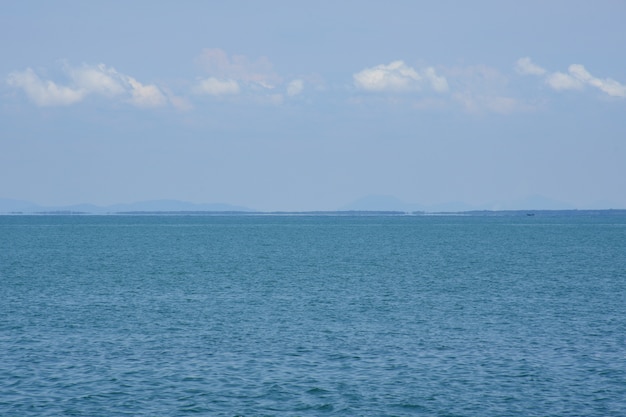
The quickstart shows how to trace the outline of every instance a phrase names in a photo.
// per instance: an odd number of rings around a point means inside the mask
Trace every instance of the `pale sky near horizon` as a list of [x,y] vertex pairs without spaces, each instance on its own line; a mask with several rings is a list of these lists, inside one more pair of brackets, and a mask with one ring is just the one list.
[[93,204],[104,205],[158,199],[175,199],[199,203],[227,203],[262,210],[334,210],[368,195],[390,195],[406,202],[427,206],[456,201],[478,207],[511,208],[537,196],[575,208],[626,208],[626,2],[622,1],[325,1],[308,2],[274,1],[155,2],[151,1],[8,1],[2,2],[0,24],[0,198],[26,200],[45,205]]

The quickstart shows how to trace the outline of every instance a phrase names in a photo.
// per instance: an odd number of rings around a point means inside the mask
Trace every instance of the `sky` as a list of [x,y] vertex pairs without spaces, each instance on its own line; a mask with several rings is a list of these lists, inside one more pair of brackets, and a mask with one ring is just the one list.
[[335,210],[351,206],[354,201],[381,196],[425,208],[457,203],[469,208],[626,208],[626,2],[622,1],[366,1],[137,1],[4,1],[0,14],[0,198],[23,200],[50,206],[87,203],[104,205],[170,198],[197,203],[225,203],[267,211]]

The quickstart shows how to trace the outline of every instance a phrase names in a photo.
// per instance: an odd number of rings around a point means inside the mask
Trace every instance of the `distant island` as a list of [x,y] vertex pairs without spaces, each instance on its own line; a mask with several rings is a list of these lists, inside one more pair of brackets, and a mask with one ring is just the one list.
[[375,209],[345,207],[339,210],[289,211],[260,211],[245,207],[226,204],[202,204],[192,203],[175,200],[154,200],[125,204],[120,204],[103,207],[89,204],[83,204],[57,207],[41,206],[30,202],[0,198],[0,215],[152,215],[239,216],[270,216],[274,215],[307,216],[429,216],[437,215],[442,216],[525,216],[529,217],[540,216],[569,215],[626,215],[626,209],[514,209],[494,210],[458,209],[458,206],[434,207],[430,209],[417,209],[413,206],[406,206],[402,209],[383,209],[383,205],[375,205]]
[[43,206],[26,201],[6,199],[0,198],[0,213],[45,214],[105,214],[163,212],[248,212],[256,211],[246,207],[219,203],[213,204],[198,204],[175,200],[154,200],[144,201],[126,204],[118,204],[106,206],[99,206],[91,204],[80,204],[54,207],[50,206]]

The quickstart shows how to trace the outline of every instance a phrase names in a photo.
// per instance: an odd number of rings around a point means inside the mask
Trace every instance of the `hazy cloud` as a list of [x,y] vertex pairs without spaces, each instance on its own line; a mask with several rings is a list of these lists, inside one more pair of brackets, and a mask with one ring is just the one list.
[[[264,57],[253,59],[243,55],[230,55],[220,48],[203,49],[196,61],[208,74],[208,78],[202,78],[193,88],[193,93],[217,96],[240,95],[246,100],[250,100],[255,103],[278,105],[284,102],[285,97],[293,97],[301,94],[304,89],[304,81],[299,78],[286,83],[273,69],[272,64],[268,58]],[[287,94],[278,93],[278,87]]]
[[509,114],[521,111],[529,111],[533,110],[533,106],[530,106],[521,102],[517,99],[512,97],[495,95],[484,95],[474,94],[468,91],[460,93],[455,93],[453,96],[454,100],[464,108],[468,113],[478,113],[478,114],[487,112],[492,113]]
[[434,90],[438,92],[443,92],[448,90],[447,80],[442,76],[437,75],[435,70],[431,66],[420,72],[400,61],[394,61],[387,65],[383,64],[371,68],[367,68],[353,75],[354,84],[357,88],[368,91],[379,92],[403,92],[418,91],[422,89],[424,85],[428,85]]
[[303,81],[299,79],[297,79],[290,82],[287,87],[287,95],[290,96],[295,96],[299,94],[303,91],[304,85]]
[[484,65],[470,65],[472,66],[445,68],[444,73],[450,82],[452,100],[463,108],[467,113],[481,114],[488,113],[509,114],[522,111],[533,111],[533,106],[515,97],[509,86],[509,78],[495,68]]
[[517,72],[524,75],[542,75],[546,73],[545,69],[533,63],[529,57],[525,57],[519,59],[516,63],[515,67]]
[[95,66],[85,65],[75,68],[65,64],[64,69],[70,80],[69,85],[60,85],[50,80],[42,80],[32,69],[28,68],[24,71],[11,73],[7,79],[8,84],[14,87],[22,89],[31,100],[40,106],[47,106],[70,105],[81,101],[90,94],[102,95],[108,98],[120,97],[132,104],[139,107],[155,107],[165,105],[168,100],[156,85],[144,85],[132,77],[118,72],[113,68],[100,64]]
[[281,78],[273,71],[273,66],[267,57],[260,57],[254,61],[243,55],[235,55],[229,56],[224,50],[217,48],[212,48],[208,49],[204,49],[197,59],[197,61],[201,66],[210,76],[223,80],[233,80],[248,83],[254,83],[266,88],[273,88],[281,82]]
[[181,111],[188,111],[194,108],[190,101],[186,98],[173,95],[169,95],[168,98],[171,104],[177,109]]
[[240,91],[240,87],[236,80],[231,79],[221,80],[217,78],[213,77],[209,77],[200,81],[195,87],[194,90],[197,94],[206,94],[215,96],[228,95],[238,94]]

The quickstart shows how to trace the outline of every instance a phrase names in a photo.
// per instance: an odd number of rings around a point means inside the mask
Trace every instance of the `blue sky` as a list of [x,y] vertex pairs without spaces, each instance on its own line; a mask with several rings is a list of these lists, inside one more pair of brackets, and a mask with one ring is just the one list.
[[175,199],[199,203],[227,203],[263,210],[335,210],[366,196],[385,195],[423,207],[437,207],[454,201],[481,208],[532,208],[528,204],[583,208],[626,208],[626,16],[626,2],[604,1],[451,2],[285,1],[148,2],[6,1],[0,19],[0,198],[27,200],[44,205],[94,204],[105,205],[155,199]]

